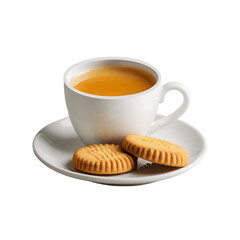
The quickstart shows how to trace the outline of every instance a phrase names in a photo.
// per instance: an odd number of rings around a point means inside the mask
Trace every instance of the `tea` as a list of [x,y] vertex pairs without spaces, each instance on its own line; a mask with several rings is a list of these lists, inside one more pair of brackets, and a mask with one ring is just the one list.
[[105,96],[118,96],[134,94],[144,91],[152,87],[156,82],[155,78],[152,74],[145,70],[140,68],[129,66],[105,66],[97,68],[91,69],[85,72],[78,75],[72,79],[71,84],[74,88],[78,90],[89,94]]

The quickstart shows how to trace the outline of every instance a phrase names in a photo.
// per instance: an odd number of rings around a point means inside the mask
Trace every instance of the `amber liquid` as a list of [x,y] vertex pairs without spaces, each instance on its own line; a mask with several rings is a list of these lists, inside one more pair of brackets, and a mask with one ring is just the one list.
[[155,77],[151,74],[145,70],[139,68],[128,66],[106,66],[102,67],[96,68],[83,73],[78,75],[72,79],[71,84],[74,88],[78,90],[89,94],[105,96],[118,96],[134,94],[144,91],[152,87],[156,82]]

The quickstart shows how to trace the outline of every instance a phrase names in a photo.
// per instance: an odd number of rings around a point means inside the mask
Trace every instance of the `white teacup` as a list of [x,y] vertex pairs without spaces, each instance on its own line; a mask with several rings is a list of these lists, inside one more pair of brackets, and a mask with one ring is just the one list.
[[[116,57],[104,57],[100,58],[91,59],[80,62],[70,67],[66,72],[64,76],[64,83],[66,103],[69,115],[72,125],[80,138],[85,144],[114,143],[120,144],[124,137],[130,134],[135,134],[148,135],[167,124],[173,121],[182,115],[187,110],[189,103],[189,93],[186,87],[180,83],[176,82],[171,82],[161,86],[161,76],[157,69],[150,65],[141,61],[132,59]],[[120,65],[137,67],[146,70],[155,76],[156,84],[148,90],[138,93],[130,95],[118,96],[100,96],[85,93],[77,90],[70,85],[71,80],[77,75],[90,69],[105,66],[111,66],[114,65]],[[173,113],[154,121],[159,103],[162,103],[166,94],[169,90],[179,90],[183,96],[183,102],[179,108]]]

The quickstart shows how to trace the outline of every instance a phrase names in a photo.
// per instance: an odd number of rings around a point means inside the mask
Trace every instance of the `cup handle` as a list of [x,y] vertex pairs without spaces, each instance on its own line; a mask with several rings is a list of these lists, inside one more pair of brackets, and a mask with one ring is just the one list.
[[161,91],[159,103],[162,103],[164,100],[166,93],[172,90],[177,90],[181,92],[183,96],[183,101],[180,107],[168,116],[165,116],[157,120],[153,121],[151,125],[150,132],[151,133],[164,126],[178,118],[186,111],[189,105],[190,101],[190,94],[187,88],[182,84],[178,82],[172,82],[165,84],[161,89]]

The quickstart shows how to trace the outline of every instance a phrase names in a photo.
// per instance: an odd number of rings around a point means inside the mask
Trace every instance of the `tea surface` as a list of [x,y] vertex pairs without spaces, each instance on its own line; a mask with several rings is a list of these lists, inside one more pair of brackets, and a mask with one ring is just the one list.
[[95,95],[108,96],[118,96],[134,94],[144,91],[152,87],[156,82],[155,77],[151,74],[145,70],[136,67],[126,66],[106,66],[102,67],[96,68],[83,73],[78,75],[71,81],[71,85],[76,89],[83,92]]

